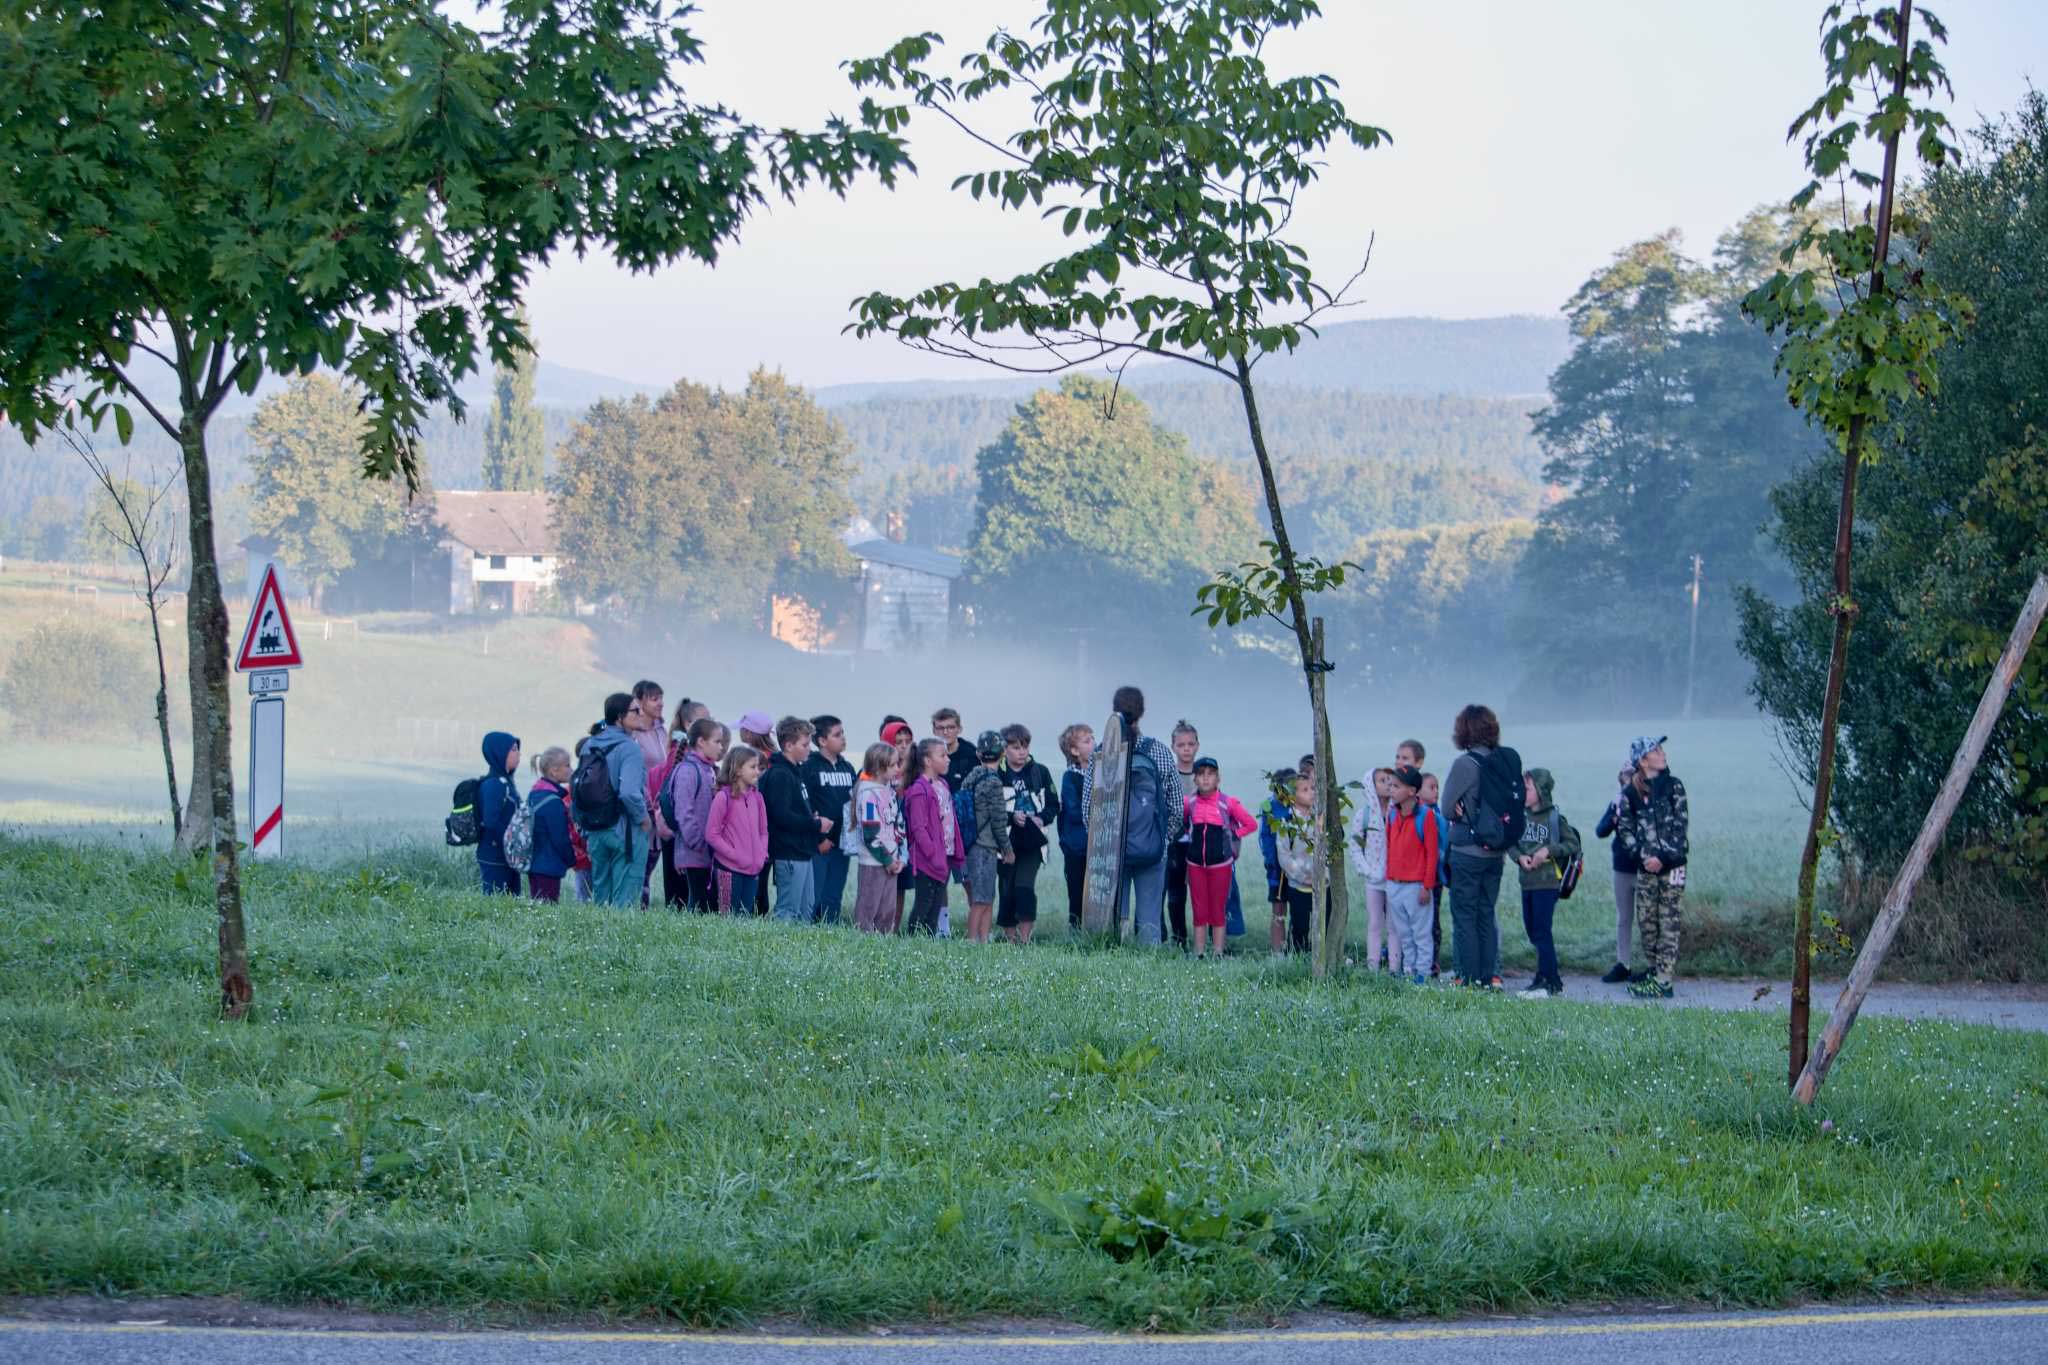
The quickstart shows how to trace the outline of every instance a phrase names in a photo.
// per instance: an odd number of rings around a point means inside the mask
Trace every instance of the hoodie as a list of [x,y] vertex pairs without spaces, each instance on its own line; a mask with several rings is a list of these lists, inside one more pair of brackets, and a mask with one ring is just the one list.
[[518,737],[505,732],[491,731],[484,736],[481,748],[487,772],[480,784],[478,803],[480,834],[477,846],[477,861],[484,864],[505,865],[503,838],[515,808],[521,799],[513,778],[506,770],[506,759],[513,749],[521,746]]
[[766,805],[769,834],[769,858],[774,861],[808,861],[816,854],[820,833],[802,771],[783,752],[777,751],[771,756],[759,783],[759,791]]
[[840,853],[847,816],[858,774],[853,765],[842,756],[836,759],[827,759],[821,750],[814,748],[800,770],[813,812],[831,821],[830,829],[816,835],[811,842],[815,853],[819,842],[829,842],[833,853]]
[[943,882],[948,879],[952,870],[965,865],[966,853],[957,824],[952,815],[952,795],[942,780],[921,777],[905,791],[903,802],[909,851],[908,863],[916,875]]
[[1062,774],[1060,799],[1058,805],[1058,833],[1060,849],[1066,854],[1085,855],[1088,841],[1088,827],[1084,811],[1083,792],[1088,774],[1084,768],[1070,765]]
[[561,878],[576,866],[576,855],[564,789],[544,777],[535,780],[527,799],[532,815],[533,837],[530,873],[537,876]]
[[1367,880],[1369,889],[1380,889],[1386,880],[1387,854],[1386,814],[1370,776],[1365,784],[1365,794],[1359,803],[1348,830],[1351,866]]
[[1515,852],[1518,858],[1531,856],[1541,849],[1549,849],[1549,858],[1532,869],[1523,869],[1517,864],[1521,889],[1525,891],[1554,890],[1561,886],[1564,863],[1581,852],[1581,836],[1553,805],[1554,778],[1546,768],[1530,768],[1524,773],[1537,792],[1537,807],[1525,811],[1525,830]]
[[969,774],[962,789],[969,794],[973,807],[976,830],[974,846],[1002,854],[1012,851],[1011,829],[1007,809],[1009,788],[995,766],[981,765]]
[[1314,829],[1314,818],[1311,812],[1297,810],[1290,803],[1274,827],[1276,864],[1289,889],[1306,892],[1313,886],[1317,854],[1309,842]]
[[712,801],[717,789],[716,769],[693,748],[675,764],[670,776],[670,802],[676,816],[674,848],[674,864],[678,871],[709,868],[712,864],[711,850],[706,839],[706,830]]
[[750,876],[760,874],[768,859],[770,837],[765,802],[757,786],[740,794],[733,786],[719,789],[712,801],[706,825],[706,840],[719,865],[728,871]]
[[585,756],[594,751],[602,756],[623,811],[620,823],[630,832],[648,820],[645,765],[640,748],[629,733],[617,725],[608,725],[585,743]]

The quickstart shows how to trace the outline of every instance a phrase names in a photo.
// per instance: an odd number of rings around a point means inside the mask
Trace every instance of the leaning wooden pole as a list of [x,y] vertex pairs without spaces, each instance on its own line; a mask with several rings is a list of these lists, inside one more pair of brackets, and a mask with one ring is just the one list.
[[1888,893],[1822,1033],[1792,1089],[1795,1099],[1810,1105],[1840,1050],[1917,888],[1980,759],[1990,733],[1998,721],[2048,609],[2048,574],[2037,576],[1977,710],[1919,834]]

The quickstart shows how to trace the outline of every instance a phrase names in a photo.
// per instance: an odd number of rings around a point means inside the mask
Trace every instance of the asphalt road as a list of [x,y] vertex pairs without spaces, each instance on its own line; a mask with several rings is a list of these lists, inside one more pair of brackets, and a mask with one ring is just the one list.
[[[1934,985],[1882,981],[1873,986],[1860,1010],[1861,1016],[1982,1024],[2024,1031],[2048,1032],[2048,986],[2029,984],[1950,983]],[[1688,978],[1680,974],[1672,1000],[1640,1002],[1628,997],[1625,986],[1603,984],[1595,975],[1565,974],[1566,1000],[1614,1005],[1619,1008],[1702,1008],[1770,1014],[1785,1019],[1790,1007],[1790,982],[1753,978]],[[1841,989],[1840,981],[1813,981],[1812,998],[1816,1026],[1835,1003]],[[1509,991],[1527,983],[1524,969],[1508,979]]]
[[1149,1363],[1199,1365],[1269,1361],[1319,1365],[1368,1361],[1396,1365],[1475,1361],[1530,1365],[1676,1359],[1694,1365],[1763,1361],[1854,1361],[1861,1365],[1921,1365],[1945,1359],[1980,1365],[2048,1360],[2048,1303],[2001,1303],[1736,1314],[1485,1320],[1458,1323],[1187,1337],[1122,1337],[1048,1330],[1043,1334],[806,1336],[653,1334],[616,1332],[492,1333],[340,1331],[0,1321],[0,1362],[42,1365],[109,1365],[110,1361],[179,1365],[560,1365],[566,1362],[783,1365],[910,1361],[926,1365]]

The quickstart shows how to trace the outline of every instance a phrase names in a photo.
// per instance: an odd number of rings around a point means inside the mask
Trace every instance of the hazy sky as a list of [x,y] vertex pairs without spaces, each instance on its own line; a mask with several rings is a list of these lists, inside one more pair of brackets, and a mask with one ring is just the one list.
[[[1387,128],[1393,144],[1336,156],[1296,222],[1323,275],[1348,275],[1371,233],[1378,238],[1357,316],[1549,314],[1620,245],[1675,226],[1702,257],[1718,233],[1751,205],[1784,198],[1801,182],[1798,150],[1784,141],[1790,119],[1821,87],[1816,0],[1324,0],[1325,17],[1273,53],[1279,72],[1320,70],[1336,77],[1352,117]],[[634,277],[606,260],[561,258],[537,277],[531,296],[541,353],[551,361],[661,385],[682,377],[731,385],[764,362],[807,384],[922,377],[985,378],[978,368],[840,334],[855,294],[1009,271],[1044,258],[1058,231],[1032,214],[1003,214],[948,188],[955,176],[992,160],[934,116],[910,129],[920,175],[892,192],[866,185],[844,202],[818,192],[758,215],[714,270],[692,264]],[[1039,10],[1027,0],[704,0],[695,26],[708,58],[686,78],[694,96],[725,101],[761,124],[807,126],[858,107],[838,63],[882,50],[899,35],[932,28],[948,38],[946,68],[1000,24],[1023,28]],[[1935,8],[1952,32],[1944,57],[1957,92],[1949,115],[1964,127],[2014,107],[2030,85],[2048,83],[2048,0],[1948,0]]]

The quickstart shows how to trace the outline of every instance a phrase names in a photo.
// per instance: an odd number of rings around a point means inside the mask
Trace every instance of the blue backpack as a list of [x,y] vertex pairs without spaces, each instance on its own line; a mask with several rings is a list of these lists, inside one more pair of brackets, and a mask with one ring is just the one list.
[[977,828],[973,793],[968,782],[963,782],[961,790],[953,793],[952,799],[961,841],[963,847],[971,848],[977,839]]
[[1165,859],[1168,823],[1162,772],[1146,748],[1139,747],[1132,750],[1127,782],[1124,860],[1127,868],[1148,868]]

